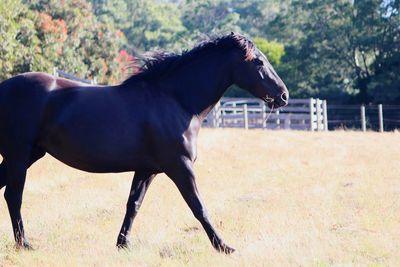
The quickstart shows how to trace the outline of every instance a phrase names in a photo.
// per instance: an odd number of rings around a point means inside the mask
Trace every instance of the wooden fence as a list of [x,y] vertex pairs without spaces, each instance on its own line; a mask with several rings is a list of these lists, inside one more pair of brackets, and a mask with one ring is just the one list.
[[289,105],[283,108],[271,111],[262,100],[251,98],[222,98],[220,101],[209,114],[203,125],[206,127],[211,127],[215,128],[222,127],[243,128],[247,129],[252,128],[275,129],[291,129],[317,131],[328,131],[327,107],[326,100],[314,99],[293,99],[289,100]]
[[380,104],[370,104],[368,105],[328,105],[329,115],[329,127],[331,130],[340,129],[350,129],[354,130],[359,129],[364,132],[368,130],[383,132],[386,131],[391,131],[400,129],[400,105]]

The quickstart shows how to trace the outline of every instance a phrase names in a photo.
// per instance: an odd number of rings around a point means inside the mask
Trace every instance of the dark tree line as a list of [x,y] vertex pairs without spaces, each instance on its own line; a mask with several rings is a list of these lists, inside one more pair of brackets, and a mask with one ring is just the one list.
[[[258,47],[268,56],[294,97],[322,97],[338,103],[400,103],[400,21],[399,10],[400,0],[242,0],[43,0],[1,0],[0,5],[0,80],[25,71],[52,71],[53,65],[85,78],[96,77],[100,83],[117,83],[127,75],[126,65],[147,51],[152,50],[182,51],[191,47],[209,35],[238,31],[254,40]],[[232,95],[240,95],[244,92],[235,88],[228,92]]]

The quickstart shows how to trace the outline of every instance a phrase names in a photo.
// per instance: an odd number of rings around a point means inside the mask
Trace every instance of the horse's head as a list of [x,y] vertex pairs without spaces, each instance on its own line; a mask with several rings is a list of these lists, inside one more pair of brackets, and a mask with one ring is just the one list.
[[[289,93],[284,83],[277,74],[265,55],[258,49],[254,45],[251,41],[244,39],[246,49],[245,50],[245,56],[241,52],[240,61],[234,71],[234,83],[243,89],[247,90],[253,95],[267,102],[270,108],[276,108],[288,105]],[[240,39],[245,37],[239,35]]]

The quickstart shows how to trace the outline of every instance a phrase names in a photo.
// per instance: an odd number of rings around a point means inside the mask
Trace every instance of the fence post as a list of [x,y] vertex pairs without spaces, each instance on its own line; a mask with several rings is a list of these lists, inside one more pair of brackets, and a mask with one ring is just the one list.
[[280,129],[280,116],[279,115],[280,113],[278,109],[275,111],[276,119],[276,128],[279,129]]
[[53,76],[58,77],[59,77],[58,71],[57,67],[53,67]]
[[285,119],[284,122],[284,129],[290,129],[291,121],[291,116],[292,115],[288,114]]
[[379,123],[379,132],[383,132],[384,131],[383,118],[383,108],[382,104],[379,104],[378,107]]
[[247,129],[248,129],[248,111],[247,104],[244,104],[243,107],[244,124],[244,128]]
[[313,120],[314,122],[314,100],[315,99],[311,98],[309,100],[309,104],[310,120],[310,131],[314,131]]
[[324,127],[324,131],[328,131],[328,120],[327,105],[327,101],[325,100],[324,99],[322,103],[323,105],[323,117]]
[[265,129],[267,128],[267,120],[266,122],[267,118],[266,109],[266,104],[264,103],[260,104],[262,105],[262,110],[261,108],[262,116],[262,128]]
[[211,127],[215,128],[219,128],[220,124],[220,102],[217,102],[217,103],[214,107],[210,113],[211,114],[210,119],[210,123]]
[[361,127],[363,132],[366,132],[366,121],[365,110],[365,106],[363,105],[361,105],[361,110],[360,108],[361,115],[360,113],[361,117]]
[[321,116],[321,101],[318,97],[316,100],[316,113],[317,127],[317,131],[320,131],[321,129],[321,121],[322,123]]
[[208,125],[208,126],[214,128],[216,127],[215,122],[215,106],[208,115],[208,121],[207,119]]
[[218,101],[215,107],[216,114],[215,118],[216,116],[216,126],[218,129],[221,125],[221,103]]
[[[236,103],[235,101],[232,105],[233,109],[233,114],[236,115],[237,113],[236,107],[237,107]],[[235,118],[233,121],[234,124],[237,124],[238,122],[239,121]]]

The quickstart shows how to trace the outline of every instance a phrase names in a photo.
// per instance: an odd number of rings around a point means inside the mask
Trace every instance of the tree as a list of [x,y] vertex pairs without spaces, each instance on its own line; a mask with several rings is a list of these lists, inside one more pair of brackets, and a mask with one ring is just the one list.
[[[379,66],[380,59],[386,55],[396,53],[394,49],[396,42],[393,33],[399,30],[398,16],[393,10],[389,15],[397,18],[397,23],[394,18],[389,23],[388,14],[389,7],[385,6],[381,0],[357,1],[337,0],[325,0],[323,1],[293,1],[286,13],[282,13],[273,23],[274,34],[286,43],[286,53],[282,60],[283,79],[290,82],[289,87],[297,88],[294,95],[302,96],[317,95],[339,101],[343,101],[343,97],[351,98],[355,101],[366,103],[374,100],[368,89],[376,72],[375,66]],[[388,40],[387,45],[380,45],[381,40]],[[291,13],[291,17],[284,17]]]
[[186,30],[180,19],[180,10],[175,3],[155,1],[136,0],[132,1],[126,0],[127,6],[127,10],[130,16],[130,22],[129,26],[122,29],[128,40],[130,50],[140,54],[146,51],[163,49],[172,50],[177,50],[181,47],[180,38],[185,32]]
[[271,64],[275,67],[279,65],[280,65],[282,56],[283,56],[285,52],[284,49],[284,45],[275,41],[269,41],[265,39],[260,37],[255,37],[254,42],[258,49],[266,55]]
[[124,29],[130,27],[131,21],[130,13],[128,11],[128,5],[126,0],[91,0],[93,11],[95,15],[101,22],[110,24],[111,22],[115,28],[120,29]]
[[37,51],[38,42],[34,25],[34,13],[29,10],[20,0],[4,0],[0,2],[0,80],[6,79],[21,72],[30,71],[36,60],[35,56]]
[[48,72],[52,72],[52,67],[56,66],[68,72],[81,76],[89,78],[96,77],[100,83],[117,83],[123,76],[120,64],[117,59],[120,52],[126,41],[124,34],[110,25],[100,21],[93,15],[91,4],[83,0],[66,0],[62,1],[54,0],[27,0],[26,3],[30,9],[36,12],[37,16],[36,25],[37,31],[37,35],[40,41],[39,57],[41,56],[40,64],[35,64],[34,69]]
[[252,37],[257,36],[262,36],[268,39],[268,40],[272,40],[272,36],[266,34],[270,22],[275,19],[279,11],[279,8],[287,2],[287,0],[282,0],[278,1],[272,0],[231,0],[230,5],[233,11],[239,14],[240,18],[237,24],[240,28],[242,33]]
[[375,102],[383,102],[400,103],[400,17],[399,13],[400,7],[400,1],[390,0],[392,1],[385,1],[380,5],[382,17],[378,20],[381,30],[375,38],[375,42],[376,46],[375,51],[375,59],[370,67],[373,74],[370,78],[368,85],[367,94],[373,98]]
[[187,35],[185,36],[185,40],[188,45],[192,46],[200,40],[207,36],[227,33],[232,31],[239,32],[241,31],[240,27],[238,24],[240,16],[232,7],[231,2],[227,0],[219,0],[215,1],[209,0],[201,0],[197,1],[187,0],[181,5],[183,12],[182,17],[182,21],[187,30]]

